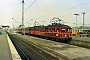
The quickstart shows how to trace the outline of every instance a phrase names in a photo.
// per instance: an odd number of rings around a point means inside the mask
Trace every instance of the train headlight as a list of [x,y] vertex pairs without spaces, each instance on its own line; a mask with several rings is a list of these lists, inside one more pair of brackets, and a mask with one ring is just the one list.
[[67,35],[64,36],[67,37]]
[[59,36],[57,33],[56,36]]

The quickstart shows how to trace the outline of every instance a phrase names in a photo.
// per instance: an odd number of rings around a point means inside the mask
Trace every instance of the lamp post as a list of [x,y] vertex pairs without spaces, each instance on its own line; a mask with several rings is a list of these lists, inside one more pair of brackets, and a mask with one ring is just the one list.
[[76,15],[76,38],[77,36],[77,16],[79,16],[79,14],[73,14]]
[[75,24],[77,23],[73,23],[75,29]]
[[79,14],[73,14],[76,15],[76,29],[77,27],[77,16],[79,16]]
[[83,14],[83,30],[84,28],[84,16],[85,12],[81,13]]
[[[20,23],[14,19],[15,18],[11,18],[15,21],[17,22],[12,22],[15,23]],[[15,30],[15,25],[13,24],[13,33]]]

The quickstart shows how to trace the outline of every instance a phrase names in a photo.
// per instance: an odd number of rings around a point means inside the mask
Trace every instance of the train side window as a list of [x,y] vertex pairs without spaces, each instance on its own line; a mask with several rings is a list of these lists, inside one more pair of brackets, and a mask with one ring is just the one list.
[[44,28],[46,29],[46,32],[48,32],[48,28]]
[[44,33],[44,28],[43,31]]
[[48,29],[48,32],[50,32],[50,29]]
[[59,32],[59,29],[57,28],[56,32]]
[[41,29],[41,32],[44,32],[44,29]]
[[55,30],[56,29],[52,28],[52,32],[55,32]]
[[38,31],[38,29],[35,30]]
[[35,29],[34,29],[35,31],[37,30]]
[[42,32],[42,29],[39,30]]
[[54,32],[57,32],[57,28],[56,29],[55,27]]
[[28,30],[31,31],[31,29]]
[[34,29],[31,29],[32,32]]

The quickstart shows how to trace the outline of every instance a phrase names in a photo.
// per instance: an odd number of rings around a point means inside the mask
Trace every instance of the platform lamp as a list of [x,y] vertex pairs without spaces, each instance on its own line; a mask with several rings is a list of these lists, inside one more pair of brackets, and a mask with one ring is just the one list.
[[77,35],[77,16],[79,16],[79,14],[73,14],[76,15],[76,37]]
[[84,16],[85,12],[81,13],[83,14],[83,30],[84,28]]

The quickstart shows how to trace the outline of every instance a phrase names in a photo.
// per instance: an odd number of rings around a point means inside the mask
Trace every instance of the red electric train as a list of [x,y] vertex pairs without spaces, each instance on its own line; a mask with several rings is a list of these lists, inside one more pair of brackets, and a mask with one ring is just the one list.
[[[25,34],[31,35],[44,38],[49,39],[56,41],[65,42],[70,42],[72,40],[71,35],[71,27],[67,25],[54,23],[52,25],[44,26],[39,26],[29,27],[25,28]],[[22,33],[22,29],[18,29],[18,33]]]

